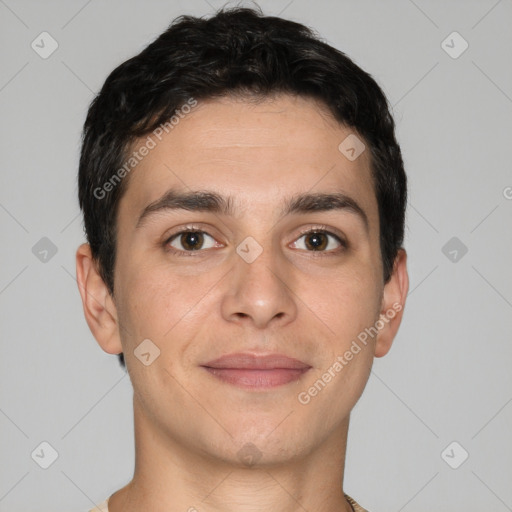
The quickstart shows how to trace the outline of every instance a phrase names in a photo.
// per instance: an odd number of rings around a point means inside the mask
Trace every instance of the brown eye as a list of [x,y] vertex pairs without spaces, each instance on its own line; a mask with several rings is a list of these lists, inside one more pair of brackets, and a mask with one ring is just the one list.
[[329,241],[325,233],[310,233],[305,236],[305,244],[308,249],[315,250],[324,250],[327,246]]
[[[303,249],[310,252],[337,252],[337,249],[342,248],[346,248],[346,243],[337,236],[327,231],[316,229],[303,233],[295,243],[296,248]],[[299,242],[302,238],[304,242]]]
[[[184,252],[197,251],[201,249],[206,249],[214,247],[214,238],[202,231],[196,231],[182,231],[172,236],[167,243],[175,250]],[[205,241],[205,237],[212,240],[209,245]]]

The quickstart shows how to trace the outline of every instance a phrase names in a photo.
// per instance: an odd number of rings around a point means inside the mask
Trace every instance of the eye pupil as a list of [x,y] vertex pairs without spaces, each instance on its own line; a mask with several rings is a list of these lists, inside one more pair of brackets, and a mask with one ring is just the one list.
[[198,232],[189,232],[181,234],[181,242],[184,248],[191,250],[195,250],[199,249],[202,244],[203,240],[203,235]]
[[[310,233],[306,238],[306,244],[308,248],[313,248],[314,250],[323,249],[325,248],[326,244],[326,238],[325,234],[321,233]],[[312,243],[309,242],[311,241]]]

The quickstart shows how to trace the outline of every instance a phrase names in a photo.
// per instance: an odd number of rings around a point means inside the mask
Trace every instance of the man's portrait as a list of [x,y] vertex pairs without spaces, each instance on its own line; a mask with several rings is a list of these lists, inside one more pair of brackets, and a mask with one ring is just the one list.
[[[305,511],[352,512],[511,509],[511,414],[510,345],[506,343],[512,300],[509,266],[511,252],[512,182],[502,145],[511,122],[511,70],[497,65],[484,37],[493,28],[504,30],[503,18],[512,14],[510,5],[441,8],[438,4],[388,3],[322,2],[315,4],[292,3],[137,4],[129,14],[85,4],[30,41],[31,59],[4,83],[0,99],[15,131],[18,122],[8,99],[23,95],[12,86],[28,72],[62,74],[49,125],[69,132],[55,112],[70,110],[74,132],[57,143],[45,132],[48,141],[75,164],[64,172],[67,182],[49,193],[50,162],[42,162],[28,193],[46,195],[45,227],[4,192],[4,221],[18,248],[24,235],[32,260],[6,255],[7,269],[0,297],[4,302],[6,359],[2,376],[15,392],[3,392],[1,408],[8,465],[2,471],[0,510],[80,510],[94,512],[210,512]],[[102,40],[86,58],[97,57],[100,69],[87,78],[91,64],[70,55],[84,35]],[[39,347],[30,320],[15,333],[13,316],[21,308],[39,310]],[[27,13],[1,2],[5,15],[30,29]],[[11,166],[22,148],[7,130]],[[6,169],[6,191],[27,178]],[[408,42],[415,31],[414,52],[397,44],[397,29]],[[70,100],[68,82],[81,86],[76,105]],[[114,20],[118,14],[134,23],[121,29]],[[11,345],[26,338],[26,348]]]

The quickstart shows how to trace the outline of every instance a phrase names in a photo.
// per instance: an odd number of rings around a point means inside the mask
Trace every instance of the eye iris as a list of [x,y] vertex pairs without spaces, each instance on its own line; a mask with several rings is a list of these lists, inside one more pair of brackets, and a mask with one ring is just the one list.
[[325,249],[327,242],[327,236],[323,233],[311,233],[306,236],[306,246],[309,248],[313,248],[313,250]]
[[204,238],[202,234],[198,232],[189,232],[181,234],[181,240],[182,246],[186,249],[191,250],[195,250],[199,249],[203,242],[203,238]]

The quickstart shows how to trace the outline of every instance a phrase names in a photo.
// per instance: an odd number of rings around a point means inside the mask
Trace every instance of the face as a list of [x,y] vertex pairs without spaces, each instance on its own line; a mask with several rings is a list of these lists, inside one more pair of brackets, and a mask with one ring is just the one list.
[[371,178],[369,152],[366,148],[355,160],[347,158],[337,147],[355,130],[338,124],[315,101],[284,95],[258,102],[229,99],[201,102],[167,133],[152,137],[156,144],[133,170],[118,210],[118,234],[115,273],[115,315],[119,340],[134,389],[137,414],[170,442],[194,452],[233,462],[247,456],[270,463],[302,456],[337,436],[346,428],[348,416],[366,384],[373,358],[390,324],[386,324],[376,337],[362,335],[392,306],[386,298],[380,251],[378,209]]

